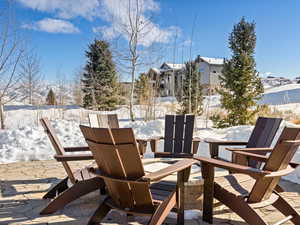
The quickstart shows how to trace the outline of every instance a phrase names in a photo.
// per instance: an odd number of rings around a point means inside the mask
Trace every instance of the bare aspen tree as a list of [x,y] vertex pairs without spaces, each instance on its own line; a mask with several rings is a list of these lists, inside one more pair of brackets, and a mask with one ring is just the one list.
[[[123,18],[112,18],[114,26],[114,30],[118,35],[111,41],[112,45],[112,52],[119,71],[119,73],[125,73],[129,75],[131,81],[129,105],[130,117],[133,122],[134,120],[134,114],[133,110],[135,90],[135,83],[136,75],[140,72],[141,68],[152,63],[147,60],[157,61],[160,56],[154,54],[162,51],[159,47],[147,42],[148,35],[154,35],[152,30],[155,25],[151,22],[154,15],[145,14],[146,8],[144,1],[138,0],[125,0],[119,3],[121,8],[126,9]],[[158,36],[154,38],[158,44],[161,34],[158,34]],[[124,41],[121,37],[125,38],[126,44],[124,46]]]
[[57,89],[56,94],[57,94],[56,98],[58,106],[59,105],[65,105],[66,101],[67,93],[66,95],[67,90],[66,85],[66,79],[65,75],[58,70],[56,75],[57,79]]
[[19,76],[17,70],[24,52],[24,48],[22,47],[22,43],[18,35],[18,31],[16,28],[12,13],[11,3],[9,1],[5,3],[5,7],[1,9],[0,16],[0,129],[5,129],[4,105],[10,102],[15,99],[18,95],[17,91],[19,83]]
[[73,91],[72,91],[74,103],[77,105],[82,105],[83,101],[82,83],[81,78],[82,80],[82,76],[83,72],[81,67],[80,69],[76,70],[74,75],[73,86]]
[[20,65],[20,73],[19,73],[21,81],[20,87],[21,89],[22,95],[24,95],[24,99],[27,99],[29,104],[35,104],[34,97],[40,90],[42,86],[42,76],[40,70],[40,61],[36,55],[29,52],[22,58]]
[[191,86],[192,86],[191,82],[192,68],[192,63],[191,65],[192,59],[192,51],[193,41],[195,26],[197,18],[197,14],[194,18],[193,23],[191,37],[189,57],[190,58],[189,63],[190,61],[190,67],[189,67],[190,69],[189,74],[190,72],[189,87],[189,113],[193,112],[192,111],[192,92],[191,94],[192,89]]

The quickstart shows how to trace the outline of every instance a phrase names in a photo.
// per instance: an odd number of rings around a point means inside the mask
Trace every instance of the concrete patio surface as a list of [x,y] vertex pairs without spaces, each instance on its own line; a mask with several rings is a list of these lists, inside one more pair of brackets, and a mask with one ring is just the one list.
[[[47,205],[48,201],[41,198],[50,187],[66,176],[62,164],[50,159],[49,161],[43,161],[23,162],[0,165],[0,225],[9,224],[27,224],[44,225],[48,224],[55,225],[85,225],[101,200],[98,191],[89,194],[69,204],[62,210],[52,215],[44,216],[40,216],[39,212]],[[246,224],[241,218],[224,206],[221,207],[214,211],[214,224],[229,224],[239,225]],[[147,224],[148,217],[137,217],[128,219],[124,214],[121,214],[116,211],[112,211],[106,218],[102,224]],[[286,191],[282,195],[300,212],[300,185],[285,181],[280,182]],[[269,224],[273,224],[284,217],[271,206],[258,210]],[[203,224],[201,217],[186,220],[185,224],[192,225]],[[79,168],[89,163],[88,162],[75,162],[71,163],[73,168]],[[175,217],[169,217],[164,224],[176,224]],[[288,222],[284,224],[292,224]]]

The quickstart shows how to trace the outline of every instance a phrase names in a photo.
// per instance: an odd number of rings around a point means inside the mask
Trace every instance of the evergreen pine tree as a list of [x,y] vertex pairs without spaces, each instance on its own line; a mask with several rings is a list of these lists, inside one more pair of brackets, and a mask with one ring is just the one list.
[[83,106],[86,108],[91,108],[95,110],[114,110],[119,102],[118,88],[117,73],[116,75],[115,65],[112,59],[112,55],[109,48],[109,44],[107,42],[99,40],[95,40],[89,47],[88,51],[86,51],[87,63],[84,68],[83,79],[82,78],[84,96],[83,101]]
[[49,105],[56,105],[56,97],[52,89],[50,89],[47,95],[46,100],[46,104]]
[[217,122],[217,126],[221,127],[240,125],[248,124],[253,118],[257,111],[257,100],[259,100],[263,91],[263,86],[256,70],[256,66],[254,57],[256,42],[255,23],[249,23],[243,17],[240,22],[234,26],[233,30],[229,38],[229,46],[232,52],[232,58],[228,60],[224,60],[224,65],[222,74],[219,78],[221,87],[218,92],[221,96],[221,106],[226,110],[227,114],[225,118],[220,118],[216,117],[214,118]]
[[202,103],[203,102],[203,98],[202,87],[200,83],[201,75],[199,68],[199,64],[194,61],[190,61],[185,63],[185,68],[182,87],[183,88],[182,93],[182,97],[180,113],[190,113],[198,115],[202,114],[203,110]]

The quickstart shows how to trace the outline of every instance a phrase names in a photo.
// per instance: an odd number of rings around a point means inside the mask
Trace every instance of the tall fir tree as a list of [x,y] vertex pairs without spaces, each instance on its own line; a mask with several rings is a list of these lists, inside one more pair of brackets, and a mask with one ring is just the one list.
[[47,95],[46,100],[46,104],[49,105],[55,105],[57,104],[56,99],[56,97],[52,89],[50,89]]
[[182,96],[180,105],[181,105],[180,113],[190,113],[198,115],[202,114],[203,110],[203,98],[202,87],[200,81],[201,77],[201,73],[199,69],[199,64],[194,61],[190,61],[185,63],[185,68],[182,87]]
[[256,69],[256,65],[254,57],[256,42],[255,23],[250,23],[245,20],[245,18],[242,18],[239,23],[235,25],[229,39],[229,46],[232,52],[232,58],[228,60],[224,60],[224,65],[222,74],[219,78],[221,87],[218,92],[221,96],[221,104],[227,113],[225,118],[221,118],[215,117],[214,120],[216,123],[215,125],[219,127],[224,127],[249,124],[258,110],[257,101],[260,99],[263,92],[263,85]]
[[83,86],[82,90],[84,94],[83,101],[83,106],[86,108],[90,108],[96,110],[114,110],[119,102],[118,87],[118,83],[115,65],[112,59],[112,55],[107,42],[100,40],[94,40],[94,42],[89,45],[89,49],[86,51],[87,63],[84,68],[83,78],[82,80]]

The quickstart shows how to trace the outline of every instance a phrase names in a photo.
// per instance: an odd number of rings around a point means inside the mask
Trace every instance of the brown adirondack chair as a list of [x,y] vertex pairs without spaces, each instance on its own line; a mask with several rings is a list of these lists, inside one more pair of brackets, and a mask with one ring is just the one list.
[[[178,209],[178,224],[184,224],[183,195],[184,197],[184,182],[188,180],[186,175],[189,170],[191,165],[197,160],[189,159],[184,159],[164,169],[145,175],[142,163],[132,128],[92,128],[84,126],[80,126],[82,132],[93,154],[99,169],[91,169],[95,174],[103,179],[106,185],[109,195],[99,206],[90,220],[88,224],[99,224],[111,209],[115,209],[134,215],[151,215],[149,225],[158,225],[162,223],[172,209],[177,205]],[[151,182],[158,182],[163,178],[178,171],[177,193],[175,188],[166,187],[165,191],[157,189],[151,188]]]
[[[265,163],[261,170],[246,166],[209,158],[199,157],[194,157],[201,162],[202,168],[202,176],[204,179],[204,191],[203,220],[210,223],[213,223],[213,198],[215,198],[235,212],[249,224],[262,225],[267,224],[254,209],[271,205],[287,217],[275,224],[281,224],[289,220],[295,224],[300,224],[300,215],[276,190],[281,177],[293,172],[299,164],[290,162],[296,152],[300,144],[300,128],[284,128],[284,129],[269,157],[247,152],[235,152],[246,159],[251,159]],[[237,173],[221,177],[214,178],[214,167],[221,168],[237,172]]]
[[[119,128],[119,123],[117,114],[101,114],[91,113],[89,114],[88,115],[89,119],[90,127],[97,128]],[[147,143],[150,140],[146,139],[136,139],[136,140],[138,144],[138,148],[141,156],[143,157],[146,151]]]
[[[39,214],[49,214],[53,213],[62,208],[67,204],[77,199],[82,196],[98,189],[104,189],[104,182],[93,174],[89,172],[88,168],[83,168],[73,172],[68,163],[70,161],[93,160],[93,155],[91,154],[88,146],[84,147],[62,147],[61,143],[56,135],[54,130],[47,118],[42,118],[40,121],[52,144],[52,145],[56,152],[55,159],[63,164],[63,166],[68,176],[65,178],[49,190],[43,197],[45,199],[53,199]],[[86,151],[90,152],[87,154],[66,155],[65,152],[77,152]],[[69,182],[72,186],[67,186]]]
[[[259,117],[256,122],[255,126],[248,141],[247,142],[241,141],[223,141],[205,140],[209,145],[210,152],[211,158],[226,160],[219,157],[219,146],[229,146],[244,145],[247,147],[242,149],[241,148],[235,149],[237,148],[228,148],[224,149],[232,151],[232,162],[240,163],[236,157],[235,151],[251,151],[257,154],[266,155],[271,150],[270,147],[277,131],[281,123],[282,118],[275,118]],[[257,168],[261,165],[261,163],[250,159],[249,164],[251,166]]]
[[[199,138],[193,138],[193,134],[195,115],[165,115],[165,133],[164,137],[160,137],[150,138],[151,149],[154,153],[155,157],[191,157],[197,153],[198,148],[200,140]],[[157,152],[158,141],[164,139],[164,152]]]

